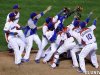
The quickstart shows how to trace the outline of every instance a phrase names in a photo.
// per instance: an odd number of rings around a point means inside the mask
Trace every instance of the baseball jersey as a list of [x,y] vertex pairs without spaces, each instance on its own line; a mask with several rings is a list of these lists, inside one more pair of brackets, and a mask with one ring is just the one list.
[[51,22],[49,22],[47,26],[49,30],[51,30],[55,29],[55,25],[58,21],[59,18],[58,17],[59,15],[57,13],[57,15],[53,17]]
[[[20,15],[19,11],[16,15],[15,13],[15,18],[14,23],[18,23]],[[7,16],[6,21],[7,23],[9,20],[9,16],[10,12]]]
[[24,29],[24,33],[26,37],[27,37],[36,33],[37,29],[37,23],[39,18],[44,15],[42,11],[41,13],[36,16],[34,20],[30,18],[27,23],[27,25]]
[[59,32],[57,36],[56,43],[57,44],[59,45],[61,41],[62,40],[66,40],[68,38],[66,33],[64,32],[59,33],[61,32]]
[[83,42],[84,40],[85,44],[90,44],[96,42],[96,39],[94,35],[93,31],[96,27],[93,25],[87,28],[82,29],[82,31],[80,32],[82,40]]
[[44,23],[42,30],[43,31],[43,35],[45,35],[48,29],[48,25],[47,27],[48,24]]
[[46,32],[46,36],[50,43],[51,42],[52,43],[56,41],[57,35],[55,30],[52,31],[50,30]]
[[7,42],[12,38],[16,36],[12,34],[12,33],[16,32],[17,28],[19,28],[21,27],[17,24],[11,21],[10,22],[6,22],[4,29],[5,32],[9,31],[11,33],[7,34],[9,33],[5,33],[5,37]]

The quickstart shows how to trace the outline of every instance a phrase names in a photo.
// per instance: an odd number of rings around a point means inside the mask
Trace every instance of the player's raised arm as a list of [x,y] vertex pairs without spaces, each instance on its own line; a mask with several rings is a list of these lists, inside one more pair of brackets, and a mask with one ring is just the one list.
[[89,27],[90,29],[95,30],[96,28],[97,18],[95,18],[92,24],[93,25]]
[[91,20],[90,19],[93,13],[93,11],[91,11],[88,15],[88,16],[85,21],[87,25],[87,23]]
[[67,18],[73,14],[75,13],[79,13],[84,9],[80,6],[77,6],[74,10],[70,11],[67,13],[66,12],[67,17],[66,15]]
[[42,12],[35,17],[34,18],[38,19],[49,11],[51,10],[52,6],[48,6],[47,9]]
[[51,10],[52,6],[48,6],[46,10],[43,11],[44,14]]
[[61,16],[62,15],[63,15],[69,12],[69,9],[67,8],[62,8],[64,9],[60,10],[60,12],[56,13],[58,14],[54,16],[52,22],[54,23],[58,22],[56,21],[59,20]]

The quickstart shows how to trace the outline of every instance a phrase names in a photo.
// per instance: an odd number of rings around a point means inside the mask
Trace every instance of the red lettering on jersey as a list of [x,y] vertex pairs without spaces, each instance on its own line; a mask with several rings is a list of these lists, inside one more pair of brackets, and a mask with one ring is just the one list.
[[83,28],[80,32],[80,34],[84,31],[90,28]]
[[78,26],[76,27],[75,27],[71,30],[74,30],[80,27]]

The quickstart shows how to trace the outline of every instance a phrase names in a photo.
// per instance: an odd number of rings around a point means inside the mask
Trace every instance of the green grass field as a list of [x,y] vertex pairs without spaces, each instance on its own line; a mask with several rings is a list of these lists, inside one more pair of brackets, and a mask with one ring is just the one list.
[[[57,15],[55,14],[60,11],[63,7],[68,7],[72,9],[76,6],[79,5],[81,5],[84,9],[82,13],[82,20],[84,20],[87,16],[87,15],[90,11],[94,10],[94,13],[89,24],[90,25],[91,25],[94,18],[98,17],[97,26],[97,30],[96,28],[95,33],[97,40],[98,45],[98,49],[97,53],[100,54],[100,48],[99,43],[100,45],[100,39],[99,41],[100,37],[99,35],[100,29],[100,20],[99,22],[100,18],[100,0],[0,0],[0,27],[1,25],[0,30],[0,51],[3,51],[7,50],[7,44],[5,40],[4,35],[3,28],[5,24],[7,14],[12,10],[12,6],[15,4],[19,4],[21,8],[20,12],[21,14],[20,20],[19,23],[20,25],[25,26],[25,24],[26,24],[29,17],[29,14],[33,11],[37,12],[38,13],[42,11],[48,7],[50,5],[52,5],[52,10],[46,14],[39,20],[38,25],[39,26],[41,26],[44,22],[46,17],[51,16]],[[70,24],[73,18],[73,16],[70,17],[66,20],[65,20],[64,24],[66,25]],[[38,33],[41,38],[41,30],[39,30]],[[34,45],[33,48],[37,48],[36,44],[32,44]]]

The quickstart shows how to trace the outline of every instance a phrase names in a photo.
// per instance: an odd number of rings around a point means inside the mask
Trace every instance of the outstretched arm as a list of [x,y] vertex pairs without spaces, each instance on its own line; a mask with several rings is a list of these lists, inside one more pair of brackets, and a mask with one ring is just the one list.
[[92,24],[93,25],[89,27],[90,29],[95,30],[96,28],[96,26],[97,18],[95,19],[94,20]]
[[47,9],[42,12],[35,17],[37,19],[38,19],[49,11],[51,10],[52,6],[48,6]]
[[86,23],[87,24],[90,20],[91,15],[92,17],[93,12],[91,11],[85,21]]
[[42,12],[44,13],[44,14],[51,10],[52,6],[48,6],[48,8]]

